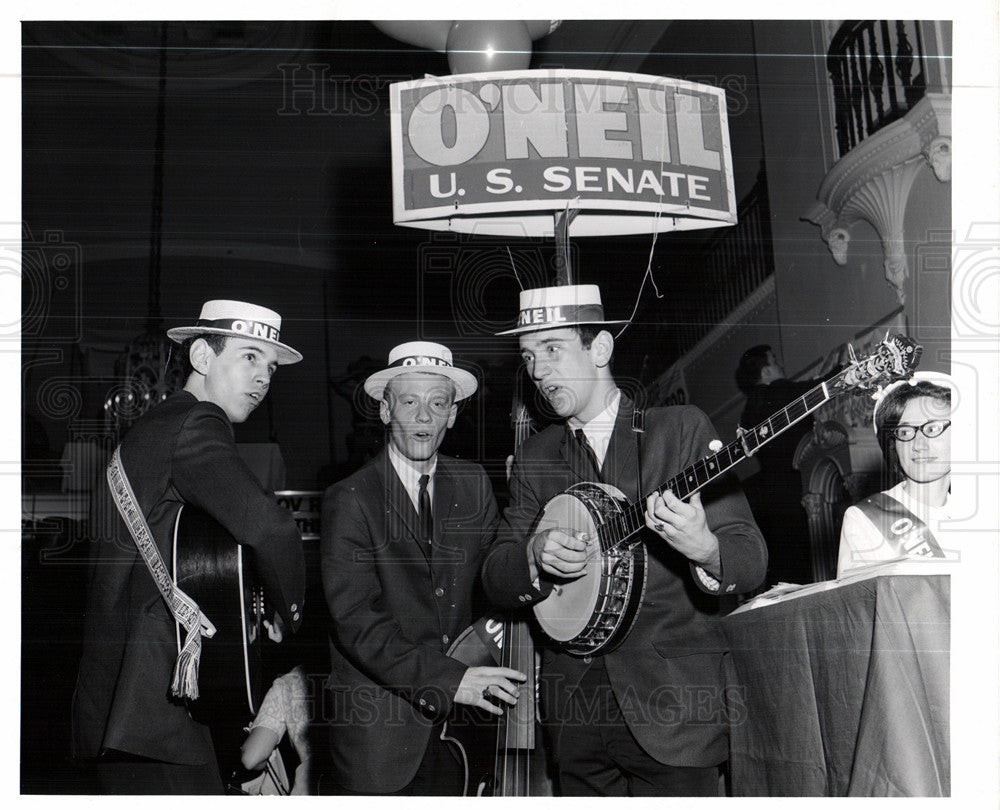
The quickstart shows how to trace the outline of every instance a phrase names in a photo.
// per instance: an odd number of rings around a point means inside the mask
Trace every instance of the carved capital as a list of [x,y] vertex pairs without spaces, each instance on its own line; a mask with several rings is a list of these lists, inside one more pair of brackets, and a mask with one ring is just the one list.
[[903,244],[902,234],[898,234],[887,240],[883,239],[883,246],[885,258],[883,263],[886,281],[895,289],[898,303],[905,304],[904,284],[908,275],[908,265]]
[[951,138],[947,136],[938,136],[930,141],[924,151],[924,155],[938,180],[942,182],[949,182],[951,178],[951,166],[952,162],[951,145]]
[[835,263],[840,266],[844,266],[847,261],[847,254],[850,240],[849,223],[842,222],[832,210],[823,203],[819,203],[812,208],[806,218],[820,227],[822,238],[826,243]]
[[801,504],[806,512],[810,521],[814,521],[819,520],[822,515],[824,506],[824,498],[818,493],[809,492],[804,494],[801,499]]
[[850,234],[848,230],[844,228],[836,228],[831,231],[827,240],[828,247],[836,264],[843,267],[847,262],[847,254],[850,238]]
[[833,421],[821,422],[817,419],[814,423],[813,433],[818,447],[824,450],[829,450],[847,443],[847,435],[845,429],[838,423]]
[[909,274],[903,239],[903,222],[909,196],[915,177],[925,161],[929,163],[937,178],[943,182],[950,179],[951,154],[950,139],[950,96],[929,93],[901,119],[879,130],[864,140],[836,163],[821,184],[816,203],[804,218],[819,226],[836,264],[843,266],[846,262],[850,228],[858,220],[868,221],[877,232],[882,242],[886,280],[894,289],[899,303],[905,303],[905,284]]

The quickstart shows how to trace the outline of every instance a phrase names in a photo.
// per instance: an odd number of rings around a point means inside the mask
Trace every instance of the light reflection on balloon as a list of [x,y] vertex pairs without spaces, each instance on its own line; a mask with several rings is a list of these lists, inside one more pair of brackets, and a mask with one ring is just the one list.
[[531,39],[524,21],[489,20],[485,21],[455,21],[452,25],[446,42],[449,67],[453,74],[528,69],[532,50]]

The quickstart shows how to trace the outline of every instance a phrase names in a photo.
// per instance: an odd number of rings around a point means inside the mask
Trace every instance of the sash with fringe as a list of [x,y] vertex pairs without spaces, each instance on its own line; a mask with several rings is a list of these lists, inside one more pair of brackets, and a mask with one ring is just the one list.
[[177,587],[164,562],[144,516],[138,506],[135,496],[121,462],[119,444],[107,468],[107,481],[117,508],[129,531],[168,608],[175,619],[186,630],[186,638],[175,664],[170,691],[176,697],[193,700],[199,696],[198,683],[198,673],[201,651],[201,612],[196,602]]

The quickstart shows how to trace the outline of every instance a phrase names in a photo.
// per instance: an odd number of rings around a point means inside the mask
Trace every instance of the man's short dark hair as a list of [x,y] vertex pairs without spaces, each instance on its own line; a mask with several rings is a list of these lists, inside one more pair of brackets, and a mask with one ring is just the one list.
[[186,338],[181,344],[179,350],[180,358],[183,364],[183,377],[185,381],[194,370],[190,360],[190,350],[192,345],[197,339],[204,339],[216,355],[220,354],[224,349],[230,336],[213,333],[204,333]]
[[772,352],[772,346],[765,344],[759,344],[745,351],[735,372],[735,381],[740,390],[747,394],[760,382],[761,372],[769,363],[768,355]]
[[593,324],[580,324],[572,327],[579,337],[583,348],[588,350],[597,336],[604,329],[601,325]]

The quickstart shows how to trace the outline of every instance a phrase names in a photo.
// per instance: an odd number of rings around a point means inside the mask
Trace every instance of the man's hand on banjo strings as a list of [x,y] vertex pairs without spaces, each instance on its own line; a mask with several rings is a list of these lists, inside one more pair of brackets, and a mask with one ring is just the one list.
[[551,528],[533,535],[528,547],[529,566],[533,569],[533,578],[538,570],[548,574],[566,579],[576,579],[585,573],[591,541],[587,532],[573,532],[556,528]]

